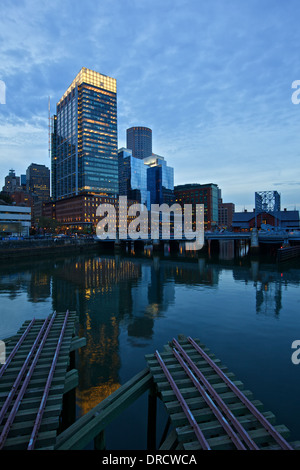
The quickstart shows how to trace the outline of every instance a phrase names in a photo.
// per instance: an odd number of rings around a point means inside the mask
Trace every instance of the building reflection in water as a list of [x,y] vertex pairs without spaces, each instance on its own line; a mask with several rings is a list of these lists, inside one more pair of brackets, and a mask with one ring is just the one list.
[[[299,285],[299,270],[294,276],[291,271],[279,272],[271,265],[263,265],[257,262],[227,264],[209,261],[206,257],[200,258],[191,252],[189,258],[183,256],[184,252],[176,259],[171,256],[169,250],[161,257],[148,253],[148,247],[142,260],[129,254],[127,258],[116,256],[71,256],[64,259],[60,259],[16,265],[9,268],[0,267],[0,296],[7,296],[15,301],[19,294],[27,293],[27,304],[51,301],[53,311],[76,310],[79,315],[79,335],[86,337],[87,345],[79,351],[79,360],[77,365],[79,372],[79,384],[77,397],[80,414],[84,414],[121,386],[120,371],[125,358],[120,355],[120,333],[126,332],[126,342],[135,349],[151,343],[156,320],[164,315],[176,301],[176,285],[222,288],[221,274],[225,271],[232,273],[232,281],[240,281],[255,287],[256,313],[278,316],[283,308],[282,290],[289,284]],[[230,259],[234,252],[232,245],[226,244],[227,248],[222,248],[219,259]]]

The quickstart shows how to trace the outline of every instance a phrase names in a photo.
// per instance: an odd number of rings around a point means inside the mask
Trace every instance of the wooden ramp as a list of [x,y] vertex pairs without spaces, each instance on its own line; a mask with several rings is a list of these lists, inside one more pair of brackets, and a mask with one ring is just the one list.
[[76,312],[67,312],[65,313],[54,313],[44,320],[34,320],[25,322],[16,335],[6,342],[6,362],[0,369],[0,449],[53,449],[55,444],[60,422],[64,395],[73,390],[78,384],[78,372],[72,368],[72,353],[78,348],[85,345],[85,339],[76,337],[75,330]]
[[233,449],[244,450],[291,450],[299,448],[299,442],[291,444],[286,441],[290,431],[283,425],[276,425],[274,413],[263,411],[262,403],[253,399],[251,392],[247,390],[243,391],[243,384],[235,378],[207,348],[197,340],[181,336],[165,346],[163,352],[146,356],[147,362],[157,388],[156,393],[163,401],[172,425],[169,434],[161,445],[160,450],[182,449],[192,451],[200,449],[207,450],[229,450]]

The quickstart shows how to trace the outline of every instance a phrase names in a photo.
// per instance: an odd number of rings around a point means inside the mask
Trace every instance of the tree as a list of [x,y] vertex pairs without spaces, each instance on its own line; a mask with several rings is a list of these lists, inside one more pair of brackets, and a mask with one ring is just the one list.
[[55,219],[44,217],[43,216],[39,218],[38,226],[43,229],[52,233],[62,224]]

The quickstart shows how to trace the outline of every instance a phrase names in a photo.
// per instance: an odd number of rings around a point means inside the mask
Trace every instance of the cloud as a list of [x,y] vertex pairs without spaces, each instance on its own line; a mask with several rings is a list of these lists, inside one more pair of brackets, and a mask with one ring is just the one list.
[[[83,2],[66,0],[47,3],[34,0],[15,0],[14,4],[6,0],[1,0],[2,16],[0,22],[0,48],[1,76],[7,86],[7,105],[0,105],[0,174],[7,174],[7,155],[17,171],[20,161],[32,162],[32,158],[39,158],[41,163],[48,162],[48,97],[51,96],[51,113],[55,113],[55,105],[80,69],[85,66],[118,79],[118,118],[119,146],[125,145],[127,128],[133,125],[146,125],[153,129],[153,150],[162,155],[175,167],[175,182],[216,182],[231,200],[241,205],[265,184],[272,187],[278,185],[288,191],[287,181],[293,181],[300,167],[298,155],[300,108],[291,103],[291,82],[300,78],[298,70],[298,47],[300,36],[298,22],[299,4],[293,0],[284,5],[270,0],[243,2],[236,0],[207,2],[196,0],[151,0]],[[291,204],[300,205],[300,196],[295,183],[293,194],[287,192]]]

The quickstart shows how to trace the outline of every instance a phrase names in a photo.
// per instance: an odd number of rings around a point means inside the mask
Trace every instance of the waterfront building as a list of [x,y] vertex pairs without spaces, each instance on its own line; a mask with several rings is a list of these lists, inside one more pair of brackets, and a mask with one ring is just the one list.
[[57,200],[85,193],[89,193],[107,196],[115,196],[118,192],[118,166],[117,143],[117,96],[116,79],[101,74],[86,68],[82,68],[57,104],[56,113],[52,120],[51,150],[52,168],[52,199]]
[[257,214],[254,208],[252,213],[246,210],[243,212],[237,212],[234,214],[232,226],[235,231],[249,231],[256,227],[257,229],[265,228],[265,229],[269,228],[288,231],[300,229],[299,218],[299,211],[289,211],[285,209],[282,211],[268,212],[262,211]]
[[135,200],[139,203],[146,205],[149,210],[150,208],[150,192],[147,186],[147,172],[148,166],[144,164],[144,161],[138,158],[133,157],[132,150],[123,148],[118,150],[119,172],[119,196],[127,196],[128,199]]
[[235,205],[232,203],[224,203],[222,198],[221,189],[219,189],[218,192],[218,196],[219,200],[218,205],[218,220],[219,228],[222,229],[230,229],[232,225],[233,217],[233,215],[235,211]]
[[219,202],[218,213],[218,221],[219,227],[225,229],[229,229],[232,227],[233,217],[235,210],[235,205],[232,203],[227,203],[221,202],[220,204]]
[[[97,225],[101,217],[97,216],[97,209],[99,205],[104,204],[114,205],[116,213],[116,223],[119,227],[119,220],[118,216],[119,212],[118,197],[116,196],[109,197],[105,195],[100,195],[87,193],[83,193],[76,196],[60,199],[56,201],[52,201],[43,204],[42,215],[49,219],[54,219],[61,224],[62,229],[64,232],[89,233],[95,233]],[[124,224],[127,223],[127,226],[122,228],[127,228],[129,223],[135,217],[128,217]],[[129,206],[136,202],[127,198],[127,211]]]
[[211,184],[191,184],[179,185],[175,186],[174,191],[176,200],[182,207],[186,204],[192,204],[193,208],[193,212],[195,215],[195,208],[196,204],[204,204],[204,226],[205,230],[215,230],[218,226],[218,186],[215,184],[209,183]]
[[109,198],[106,196],[95,195],[87,193],[83,193],[76,196],[57,200],[58,201],[51,201],[43,205],[43,216],[49,218],[55,219],[66,227],[70,231],[75,230],[84,231],[84,228],[92,229],[97,223],[99,219],[96,215],[96,210],[100,204],[109,203],[115,205],[116,201],[116,198]]
[[132,150],[132,154],[134,158],[143,159],[152,155],[152,129],[142,126],[138,126],[136,127],[132,127],[127,130],[127,145],[126,143],[127,149]]
[[31,224],[31,208],[23,206],[18,206],[5,203],[1,200],[0,207],[0,236],[29,236],[29,231]]

